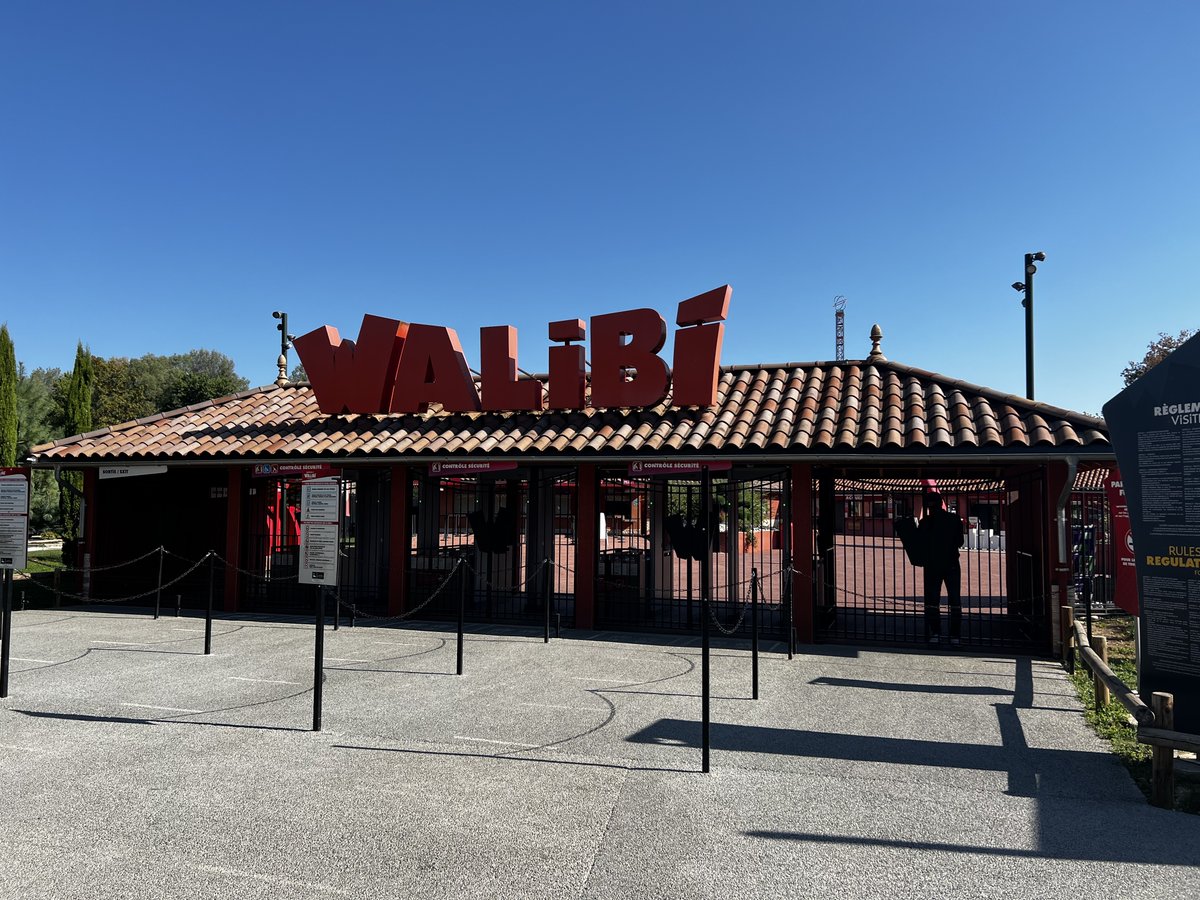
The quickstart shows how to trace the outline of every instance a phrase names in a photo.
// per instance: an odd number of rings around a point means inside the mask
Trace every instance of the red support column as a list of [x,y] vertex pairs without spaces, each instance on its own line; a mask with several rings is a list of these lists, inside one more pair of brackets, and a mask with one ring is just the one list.
[[241,564],[240,556],[243,482],[243,469],[237,465],[228,468],[228,486],[225,545],[223,556],[228,563],[225,568],[224,579],[224,594],[222,608],[227,612],[237,612],[239,605],[239,575],[238,568]]
[[394,616],[403,614],[407,605],[407,577],[411,545],[410,525],[411,508],[410,474],[408,465],[397,464],[392,466],[390,472],[390,527],[388,569],[388,615]]
[[575,624],[577,628],[591,629],[595,624],[595,583],[597,568],[596,549],[598,518],[598,478],[595,464],[580,464],[577,469],[576,485],[577,499],[575,522],[576,547],[575,556]]
[[812,570],[814,554],[812,519],[812,468],[810,464],[795,463],[791,467],[791,529],[790,542],[793,568],[800,574],[793,574],[792,586],[793,620],[798,643],[812,643],[815,639],[813,626],[814,618],[814,601],[812,589]]

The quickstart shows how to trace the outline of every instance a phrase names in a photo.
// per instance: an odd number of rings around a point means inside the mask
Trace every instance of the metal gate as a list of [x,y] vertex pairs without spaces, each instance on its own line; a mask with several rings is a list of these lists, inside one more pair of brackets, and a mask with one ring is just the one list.
[[698,631],[702,609],[700,571],[704,533],[712,536],[711,613],[726,632],[748,631],[752,575],[757,574],[760,632],[782,637],[785,632],[781,602],[790,579],[787,477],[781,473],[741,472],[716,472],[712,480],[712,519],[707,526],[701,521],[702,489],[699,475],[636,477],[618,471],[602,472],[599,489],[598,561],[595,592],[597,625],[603,628],[687,632]]
[[[302,480],[283,478],[256,479],[244,490],[241,560],[244,572],[239,579],[240,607],[251,612],[307,613],[312,607],[311,590],[298,584],[300,537],[300,507]],[[342,601],[372,615],[384,615],[387,605],[390,475],[386,469],[343,470],[341,474],[341,520],[337,593]]]
[[1095,613],[1111,613],[1120,609],[1114,604],[1116,561],[1116,549],[1112,541],[1111,513],[1106,493],[1102,491],[1079,491],[1071,494],[1070,511],[1072,549],[1072,577],[1077,596],[1085,608],[1090,606]]
[[417,476],[413,484],[413,540],[409,569],[408,608],[427,618],[455,618],[462,596],[468,620],[479,622],[535,622],[543,620],[548,590],[552,610],[566,627],[574,624],[574,600],[572,585],[575,502],[575,481],[569,474],[540,470],[506,470],[501,473],[464,477]]
[[[961,643],[966,646],[1041,650],[1048,640],[1045,482],[1040,469],[1006,477],[937,476],[936,472],[923,472],[919,478],[881,478],[844,471],[819,473],[814,482],[814,605],[818,640],[898,644],[923,643],[926,639],[924,569],[911,564],[896,530],[896,522],[919,514],[922,490],[932,480],[948,508],[963,521],[966,533],[959,555],[961,604]],[[954,612],[945,590],[940,590],[939,611],[941,639],[949,637]]]

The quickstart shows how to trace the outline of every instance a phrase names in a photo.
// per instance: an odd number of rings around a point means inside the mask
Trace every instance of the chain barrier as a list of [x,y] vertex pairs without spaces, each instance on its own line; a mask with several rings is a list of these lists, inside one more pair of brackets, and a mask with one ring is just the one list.
[[241,574],[254,579],[260,580],[266,583],[283,582],[298,580],[300,573],[284,576],[274,576],[270,574],[259,573],[248,570],[228,561],[218,554],[213,551],[212,556],[226,567],[234,570]]
[[415,608],[397,616],[378,616],[365,613],[359,610],[355,604],[342,599],[339,594],[334,593],[334,598],[338,605],[352,612],[358,618],[370,621],[403,621],[414,616],[428,606],[443,593],[450,584],[460,567],[465,565],[465,558],[460,557],[444,580],[434,591],[431,595]]
[[[497,585],[484,579],[480,587],[494,591],[518,593],[527,588],[542,570],[552,563],[549,559],[545,559],[530,571],[527,578],[521,584],[510,587]],[[478,577],[481,573],[463,556],[462,560],[470,571]]]
[[36,581],[30,581],[29,584],[55,596],[76,600],[82,603],[101,605],[121,603],[142,599],[155,594],[182,581],[198,569],[215,554],[208,553],[176,578],[141,593],[125,597],[115,598],[96,598],[55,589],[50,586],[46,586]]
[[[848,597],[878,603],[887,602],[895,599],[860,592],[839,584],[823,580],[813,585],[817,589],[833,589]],[[1038,594],[1022,599],[1034,604],[1046,603],[1050,598],[1046,595]],[[788,567],[787,571],[803,579],[811,576],[793,567]],[[924,598],[918,596],[913,602],[922,603]],[[966,600],[966,595],[961,598]]]
[[[734,636],[740,629],[751,604],[749,594],[753,587],[748,587],[743,595],[741,610],[735,623],[732,627],[727,629],[719,620],[716,615],[713,608],[713,603],[709,602],[709,616],[712,621],[721,632],[727,636]],[[747,583],[752,585],[754,580],[753,577]]]
[[39,559],[33,556],[29,556],[29,562],[35,562],[46,567],[45,572],[51,572],[56,571],[66,573],[92,573],[109,571],[133,565],[161,552],[167,552],[164,547],[159,546],[138,557],[127,561],[106,566],[95,566],[80,568],[64,566],[57,566]]

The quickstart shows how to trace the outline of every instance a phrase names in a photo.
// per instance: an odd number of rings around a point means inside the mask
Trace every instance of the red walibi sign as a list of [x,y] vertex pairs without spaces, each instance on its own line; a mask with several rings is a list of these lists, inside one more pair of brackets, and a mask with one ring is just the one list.
[[1111,469],[1105,483],[1110,510],[1112,539],[1115,550],[1115,564],[1114,601],[1117,606],[1134,616],[1139,614],[1139,599],[1135,557],[1132,539],[1131,522],[1121,474],[1118,469]]
[[[480,334],[480,383],[477,390],[456,332],[448,327],[408,323],[365,314],[357,342],[341,338],[337,329],[326,325],[293,340],[323,414],[425,413],[430,403],[439,403],[447,412],[564,410],[585,409],[585,370],[583,341],[588,330],[582,319],[549,322],[550,347],[548,400],[538,380],[517,378],[517,330],[510,326],[482,327]],[[664,402],[673,378],[673,406],[713,406],[716,402],[720,355],[731,292],[728,285],[682,301],[678,306],[671,371],[658,355],[666,340],[666,321],[654,309],[642,308],[596,316],[591,319],[591,407],[652,407]]]

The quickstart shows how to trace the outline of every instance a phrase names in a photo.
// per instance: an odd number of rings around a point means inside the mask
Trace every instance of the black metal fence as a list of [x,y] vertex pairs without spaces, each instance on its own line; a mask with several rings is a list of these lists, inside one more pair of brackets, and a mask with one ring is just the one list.
[[787,477],[781,473],[750,470],[714,473],[710,522],[702,522],[701,479],[696,475],[630,476],[627,472],[612,470],[601,474],[598,499],[601,518],[597,533],[596,620],[601,628],[686,632],[698,631],[701,616],[700,571],[705,539],[711,546],[711,612],[718,625],[728,633],[748,630],[747,610],[750,598],[752,569],[757,571],[760,595],[760,628],[763,634],[782,637],[785,632],[782,599],[785,595],[790,563]]
[[[1048,638],[1045,484],[1040,470],[1007,477],[937,476],[936,471],[909,478],[880,478],[845,470],[818,473],[813,490],[816,558],[812,561],[817,633],[819,640],[892,644],[923,643],[936,633],[944,641],[953,638],[966,646],[1040,650]],[[919,515],[922,491],[931,481],[944,499],[947,509],[961,520],[965,531],[956,574],[947,575],[959,585],[961,626],[947,587],[939,583],[935,625],[927,623],[925,589],[927,568],[913,565],[897,532],[897,523]]]

